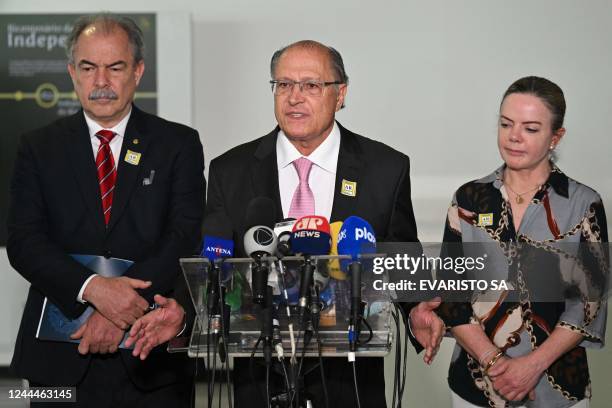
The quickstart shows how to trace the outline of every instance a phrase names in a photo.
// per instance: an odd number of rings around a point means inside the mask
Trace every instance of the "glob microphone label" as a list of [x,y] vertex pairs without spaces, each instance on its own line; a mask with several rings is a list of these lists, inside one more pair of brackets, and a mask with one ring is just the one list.
[[[376,239],[374,234],[365,227],[362,228],[355,228],[353,232],[354,241],[364,240],[364,239],[376,245]],[[347,229],[342,229],[338,236],[338,242],[342,241],[347,238]]]
[[269,229],[265,228],[257,228],[253,233],[253,238],[255,242],[259,245],[263,246],[267,246],[271,244],[274,240],[274,237],[273,233],[274,232]]
[[373,233],[369,231],[368,231],[366,227],[362,227],[364,228],[356,228],[355,231],[355,240],[358,240],[365,239],[370,242],[374,244],[376,244],[376,239]]

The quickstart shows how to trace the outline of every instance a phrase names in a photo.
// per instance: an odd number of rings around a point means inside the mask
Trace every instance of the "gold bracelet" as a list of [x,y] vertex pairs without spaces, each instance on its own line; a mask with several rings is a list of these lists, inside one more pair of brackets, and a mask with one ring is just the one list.
[[485,365],[485,361],[490,361],[488,360],[490,356],[495,354],[499,352],[500,350],[499,348],[495,347],[491,349],[490,349],[484,353],[482,355],[478,360],[478,362],[480,366],[484,366]]
[[488,375],[488,370],[493,367],[502,356],[504,356],[504,352],[500,350],[493,358],[489,361],[484,369],[484,373]]

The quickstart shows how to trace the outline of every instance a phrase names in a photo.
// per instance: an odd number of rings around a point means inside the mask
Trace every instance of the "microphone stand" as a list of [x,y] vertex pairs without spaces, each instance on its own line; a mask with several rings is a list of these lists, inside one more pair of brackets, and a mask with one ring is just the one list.
[[[210,373],[211,373],[208,384],[208,407],[211,408],[213,403],[215,384],[216,361],[218,340],[218,335],[221,328],[221,319],[219,305],[220,298],[218,289],[219,287],[219,269],[218,265],[215,261],[211,261],[209,269],[207,293],[208,291],[207,304],[208,317],[207,338],[207,366]],[[213,360],[211,371],[210,356],[210,347],[212,343],[212,356]]]
[[357,349],[361,323],[361,311],[362,307],[361,302],[361,279],[362,265],[359,261],[355,261],[350,264],[351,280],[351,313],[348,331],[349,347],[350,352],[354,353]]
[[270,400],[271,402],[270,387],[270,373],[272,362],[273,330],[273,305],[272,300],[273,290],[271,286],[266,286],[264,301],[260,308],[261,314],[262,328],[260,338],[263,343],[263,351],[266,370],[266,407],[271,408]]

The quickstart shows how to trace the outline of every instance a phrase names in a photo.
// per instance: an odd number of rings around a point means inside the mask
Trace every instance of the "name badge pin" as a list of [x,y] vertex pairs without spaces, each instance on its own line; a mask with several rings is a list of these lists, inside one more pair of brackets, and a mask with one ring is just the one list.
[[357,183],[353,181],[349,181],[344,179],[342,181],[341,190],[341,194],[352,197],[356,197],[357,193]]
[[484,214],[478,214],[478,226],[482,226],[483,227],[488,226],[492,226],[493,224],[493,213],[486,213]]
[[128,163],[136,166],[138,165],[141,158],[141,153],[136,152],[129,150],[127,150],[124,160]]

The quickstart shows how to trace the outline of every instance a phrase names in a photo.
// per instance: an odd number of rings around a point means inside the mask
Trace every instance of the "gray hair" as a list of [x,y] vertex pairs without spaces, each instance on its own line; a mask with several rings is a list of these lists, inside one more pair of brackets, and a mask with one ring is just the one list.
[[144,59],[145,51],[143,33],[136,23],[130,18],[107,13],[82,16],[75,21],[73,28],[66,42],[66,51],[69,63],[74,65],[74,49],[79,37],[86,28],[93,25],[100,28],[106,35],[112,33],[114,29],[118,27],[124,30],[128,37],[128,41],[134,58],[134,62],[138,63]]
[[348,84],[349,79],[346,73],[342,57],[340,53],[334,48],[312,40],[302,40],[286,46],[278,50],[273,54],[270,65],[270,72],[273,79],[276,71],[275,70],[279,60],[286,50],[293,48],[318,49],[328,52],[330,62],[335,76],[335,80],[344,84]]

